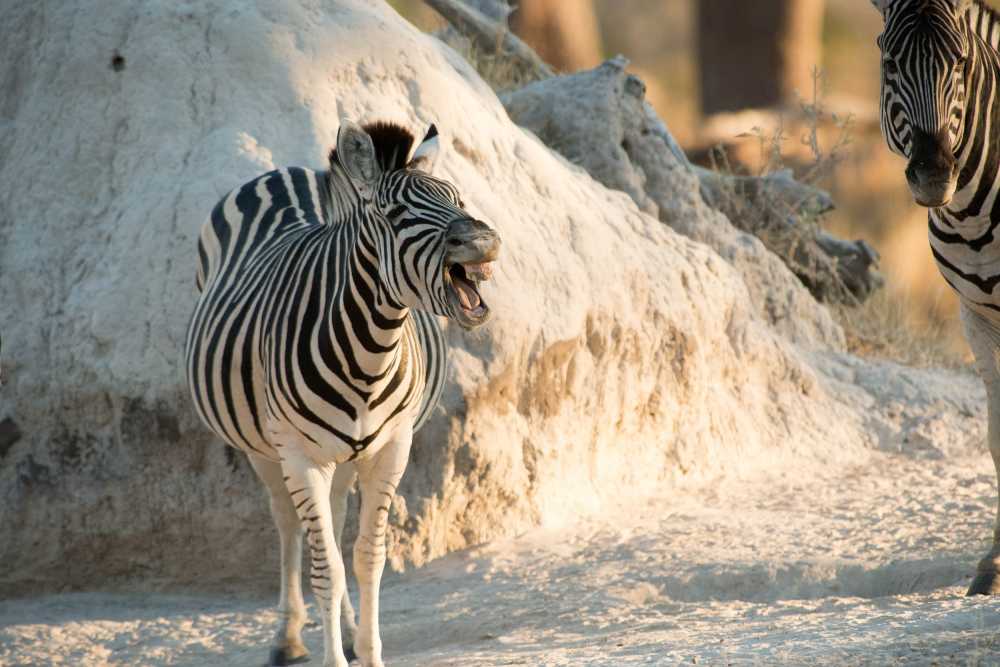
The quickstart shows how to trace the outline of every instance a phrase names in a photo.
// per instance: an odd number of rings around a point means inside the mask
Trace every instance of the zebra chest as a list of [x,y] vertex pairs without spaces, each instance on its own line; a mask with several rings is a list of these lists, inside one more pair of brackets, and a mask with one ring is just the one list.
[[412,431],[423,388],[419,377],[415,377],[404,368],[400,368],[377,387],[353,388],[332,373],[318,372],[307,382],[301,366],[289,377],[279,379],[276,372],[263,390],[269,396],[265,430],[269,441],[279,446],[294,442],[305,446],[306,450],[314,452],[318,460],[340,462],[369,455],[379,450],[383,445]]
[[969,220],[962,229],[944,228],[931,217],[929,229],[929,238],[932,254],[943,277],[964,302],[994,319],[1000,319],[1000,232],[989,220]]

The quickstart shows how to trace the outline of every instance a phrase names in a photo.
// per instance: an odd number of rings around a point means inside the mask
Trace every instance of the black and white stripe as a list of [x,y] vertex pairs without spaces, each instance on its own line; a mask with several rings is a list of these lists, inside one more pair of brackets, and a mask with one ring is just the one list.
[[1000,243],[996,229],[1000,219],[1000,107],[997,99],[1000,68],[997,45],[1000,40],[1000,17],[990,8],[974,0],[874,0],[883,12],[886,27],[877,41],[882,53],[881,128],[891,150],[910,160],[908,171],[912,189],[919,169],[936,159],[950,170],[952,181],[943,201],[929,204],[929,235],[932,252],[946,281],[973,307],[1000,313]]
[[[376,441],[384,428],[417,408],[416,427],[431,413],[443,383],[448,352],[434,314],[450,315],[442,274],[445,227],[453,218],[465,216],[458,207],[458,194],[451,185],[420,173],[399,170],[386,176],[380,203],[366,210],[341,174],[288,167],[264,174],[230,193],[217,204],[200,236],[197,284],[202,293],[187,334],[188,383],[199,415],[227,444],[276,460],[267,422],[280,420],[309,442],[338,447],[344,460],[355,457]],[[383,234],[377,212],[381,208],[395,215],[396,235]],[[396,346],[399,353],[382,367],[371,369],[369,361]],[[388,164],[409,147],[391,144],[384,147]],[[354,422],[363,410],[378,417],[359,431]],[[426,306],[400,314],[403,302]]]
[[[379,124],[363,127],[344,122],[326,173],[296,167],[274,170],[239,187],[218,203],[200,232],[196,284],[201,293],[186,338],[188,384],[198,415],[227,443],[245,451],[269,492],[282,550],[281,624],[272,654],[272,664],[289,664],[306,656],[300,633],[306,615],[300,587],[301,542],[304,533],[311,549],[310,581],[323,617],[325,664],[345,667],[353,646],[365,665],[381,665],[377,594],[384,561],[389,506],[406,465],[412,436],[433,410],[445,381],[446,345],[435,316],[446,316],[468,329],[486,322],[490,313],[478,290],[479,281],[488,279],[501,242],[493,229],[465,212],[455,186],[429,175],[439,144],[434,126],[410,157],[415,138],[397,125]],[[347,493],[356,473],[361,493],[361,516],[353,560],[361,596],[361,613],[355,640],[353,611],[347,598],[340,542]],[[346,638],[336,616],[342,609]]]
[[[885,28],[878,41],[882,54],[881,126],[890,149],[907,158],[906,179],[916,202],[929,208],[929,237],[932,253],[944,278],[959,294],[962,325],[986,388],[988,412],[987,442],[1000,481],[1000,292],[1000,240],[996,237],[1000,218],[1000,107],[998,99],[1000,16],[978,0],[872,0],[883,13]],[[1000,594],[1000,506],[998,502],[991,550],[980,562],[967,594]]]

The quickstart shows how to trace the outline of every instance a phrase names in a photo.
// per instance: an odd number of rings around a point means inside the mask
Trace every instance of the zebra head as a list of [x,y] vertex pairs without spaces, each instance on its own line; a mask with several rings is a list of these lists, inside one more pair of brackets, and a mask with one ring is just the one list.
[[399,126],[380,123],[363,127],[344,121],[338,133],[336,150],[330,160],[338,160],[365,204],[367,225],[378,263],[376,271],[380,298],[394,306],[421,309],[452,319],[468,330],[489,320],[490,310],[479,292],[479,283],[492,277],[492,263],[499,255],[500,237],[490,226],[466,212],[458,191],[452,184],[431,175],[438,152],[438,133],[433,124],[411,157],[406,159],[415,138]]
[[956,190],[959,169],[956,157],[965,127],[965,104],[973,37],[965,17],[972,0],[871,0],[883,14],[884,29],[877,42],[882,54],[880,123],[883,135],[892,151],[908,159],[905,175],[915,202],[924,207],[942,207],[950,202]]

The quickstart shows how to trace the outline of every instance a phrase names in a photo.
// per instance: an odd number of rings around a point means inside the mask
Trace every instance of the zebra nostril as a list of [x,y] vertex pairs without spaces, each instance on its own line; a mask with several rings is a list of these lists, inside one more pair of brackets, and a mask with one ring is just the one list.
[[462,245],[463,242],[459,239],[452,238],[454,239],[448,239],[448,244],[452,246],[457,246],[455,247]]

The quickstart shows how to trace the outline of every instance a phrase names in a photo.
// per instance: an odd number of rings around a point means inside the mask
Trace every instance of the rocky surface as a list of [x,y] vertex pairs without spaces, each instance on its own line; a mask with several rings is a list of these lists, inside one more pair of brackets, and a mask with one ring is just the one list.
[[823,307],[818,304],[780,258],[766,248],[759,238],[734,226],[720,211],[706,203],[699,173],[690,163],[645,98],[645,87],[641,80],[625,71],[629,61],[619,56],[592,70],[540,81],[501,96],[513,121],[533,131],[547,145],[609,187],[627,193],[644,212],[657,217],[679,233],[709,246],[734,267],[742,278],[757,314],[781,333],[798,342],[843,347],[843,333]]
[[[677,162],[659,182],[644,185],[651,201],[639,208],[626,194],[609,190],[511,121],[500,101],[457,54],[407,24],[384,4],[357,0],[277,2],[46,3],[18,0],[0,8],[7,38],[0,46],[0,317],[7,382],[0,392],[0,593],[79,588],[275,581],[277,544],[262,491],[242,457],[213,439],[194,417],[184,389],[179,352],[194,298],[195,237],[214,201],[235,185],[276,165],[321,166],[342,118],[396,120],[418,131],[436,122],[445,140],[441,174],[457,184],[471,210],[494,225],[504,238],[504,254],[489,294],[496,321],[473,336],[449,327],[453,364],[441,408],[420,433],[392,514],[391,559],[397,567],[543,525],[554,526],[611,504],[730,474],[784,467],[800,471],[863,460],[925,423],[931,449],[957,432],[976,433],[983,416],[972,409],[950,411],[956,386],[968,387],[970,407],[978,404],[975,381],[941,382],[941,393],[916,401],[905,369],[878,367],[841,356],[843,333],[776,257],[702,202],[697,179],[673,152],[633,143],[642,159]],[[669,148],[669,135],[662,124],[645,128]],[[593,143],[601,151],[620,127]],[[609,87],[607,105],[624,103]]]
[[[990,525],[995,481],[979,432],[952,432],[946,448],[928,449],[931,439],[905,438],[915,414],[905,407],[883,424],[894,446],[870,452],[866,460],[821,468],[780,466],[743,477],[728,476],[709,485],[671,487],[640,501],[631,500],[561,529],[543,529],[444,556],[424,567],[387,575],[381,597],[386,662],[396,667],[679,665],[990,665],[996,661],[1000,599],[963,596]],[[0,607],[0,664],[261,665],[276,619],[272,595],[246,595],[245,584],[234,582],[224,591],[189,590],[151,596],[94,592],[46,595]],[[884,364],[866,367],[838,355],[822,355],[852,387],[896,379],[895,393],[908,404],[926,407],[946,381],[972,399],[977,391],[959,374],[903,371]],[[305,641],[316,656],[323,642],[318,622],[306,626]],[[941,414],[966,408],[960,402],[939,405]]]

